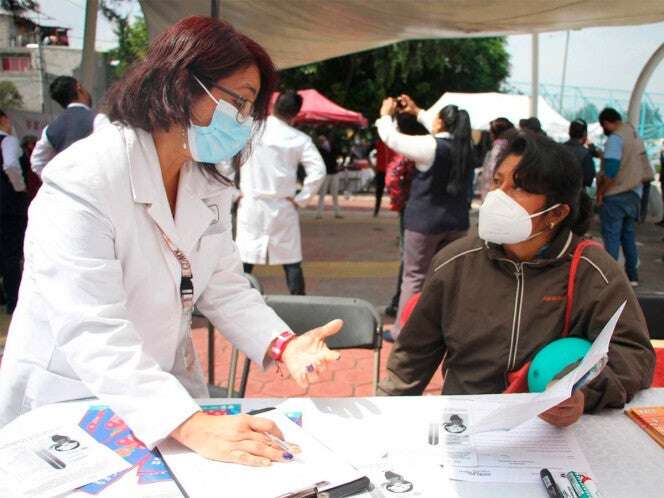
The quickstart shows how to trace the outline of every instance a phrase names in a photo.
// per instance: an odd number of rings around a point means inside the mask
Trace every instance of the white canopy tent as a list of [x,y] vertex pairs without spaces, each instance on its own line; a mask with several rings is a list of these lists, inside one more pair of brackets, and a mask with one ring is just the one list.
[[[523,95],[504,94],[495,92],[481,93],[463,93],[447,92],[441,96],[438,101],[428,110],[437,112],[445,106],[452,104],[466,110],[470,116],[472,128],[480,130],[488,130],[490,122],[499,117],[504,117],[512,121],[516,127],[520,119],[530,117],[530,97]],[[539,111],[538,117],[545,132],[555,139],[560,141],[568,139],[569,121],[552,108],[543,98],[539,97],[538,107]]]
[[664,21],[664,3],[660,0],[641,0],[636,4],[622,0],[504,0],[500,1],[472,0],[221,0],[214,2],[208,0],[139,0],[145,14],[150,35],[154,36],[181,18],[193,14],[210,15],[214,5],[220,18],[231,22],[236,28],[265,46],[278,67],[283,69],[373,48],[408,39],[451,38],[533,33],[601,26],[634,25]]
[[[664,2],[660,0],[640,0],[637,4],[623,0],[508,0],[496,1],[474,0],[188,0],[140,0],[151,38],[183,17],[196,14],[217,16],[232,23],[236,28],[265,46],[278,67],[283,69],[370,49],[409,39],[452,38],[533,33],[533,70],[531,114],[538,115],[538,33],[603,26],[637,25],[664,21]],[[82,66],[84,82],[93,69],[94,38],[98,0],[86,0],[86,28]],[[657,54],[635,84],[633,109],[638,109],[643,88],[662,57]]]

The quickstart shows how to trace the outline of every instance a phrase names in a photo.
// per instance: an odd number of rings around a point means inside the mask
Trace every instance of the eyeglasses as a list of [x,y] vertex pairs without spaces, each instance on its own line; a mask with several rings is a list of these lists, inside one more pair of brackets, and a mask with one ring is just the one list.
[[235,92],[221,85],[211,82],[209,82],[210,86],[219,90],[232,98],[233,100],[232,104],[237,110],[236,120],[240,123],[243,123],[253,116],[255,102],[242,96]]

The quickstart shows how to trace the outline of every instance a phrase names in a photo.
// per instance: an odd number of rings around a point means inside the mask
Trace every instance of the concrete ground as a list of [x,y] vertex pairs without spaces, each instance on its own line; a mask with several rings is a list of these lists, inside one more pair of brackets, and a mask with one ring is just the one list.
[[[387,210],[387,198],[383,203],[383,209],[377,218],[372,218],[373,196],[359,194],[348,199],[340,198],[344,219],[334,219],[329,203],[323,219],[316,219],[313,207],[301,211],[305,276],[308,295],[357,297],[370,301],[382,313],[395,290],[399,256],[398,235],[398,220],[396,214]],[[283,378],[275,371],[261,372],[253,365],[246,395],[255,397],[308,396],[349,396],[370,395],[373,358],[371,351],[354,350],[343,352],[341,360],[329,371],[324,374],[322,382],[302,390],[292,380]],[[641,285],[637,291],[664,292],[664,241],[664,229],[651,223],[644,223],[637,229],[641,263],[640,270]],[[255,272],[267,294],[287,294],[287,288],[281,267],[256,266]],[[230,347],[220,334],[216,334],[215,384],[225,386],[227,382]],[[196,348],[207,371],[207,333],[200,322],[194,330]],[[3,345],[9,322],[8,315],[0,314],[0,352]],[[438,372],[427,390],[428,393],[439,393],[442,380]],[[386,360],[392,345],[385,343],[381,354],[383,375]],[[597,221],[590,233],[598,238]],[[383,315],[387,329],[393,321]],[[477,211],[473,210],[473,219],[476,220]]]

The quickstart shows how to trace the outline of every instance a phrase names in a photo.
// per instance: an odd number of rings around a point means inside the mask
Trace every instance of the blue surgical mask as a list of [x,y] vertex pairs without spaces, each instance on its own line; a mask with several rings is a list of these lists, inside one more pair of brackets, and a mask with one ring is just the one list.
[[250,117],[240,123],[237,119],[238,112],[235,107],[223,100],[217,100],[203,84],[195,77],[197,81],[203,88],[210,98],[217,104],[211,120],[209,126],[199,126],[191,123],[188,129],[188,139],[192,157],[195,161],[216,164],[220,162],[230,160],[245,147],[250,137],[253,123],[253,119]]

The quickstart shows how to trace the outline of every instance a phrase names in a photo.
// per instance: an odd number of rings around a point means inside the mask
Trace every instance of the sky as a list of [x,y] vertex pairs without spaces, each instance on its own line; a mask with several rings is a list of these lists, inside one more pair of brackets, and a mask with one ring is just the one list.
[[[587,29],[570,32],[570,39],[566,83],[573,86],[607,88],[621,90],[631,90],[644,64],[664,39],[664,22],[650,25]],[[82,47],[85,0],[41,0],[40,5],[44,13],[70,27],[70,44],[75,47]],[[560,84],[562,76],[562,63],[564,55],[565,31],[540,34],[540,79],[541,83]],[[508,36],[508,50],[511,56],[511,72],[510,81],[521,82],[531,82],[531,35]],[[97,40],[97,50],[107,50],[115,46],[115,38],[111,25],[100,13],[98,17]],[[664,100],[664,62],[652,76],[646,91],[663,94],[658,100]],[[137,2],[126,9],[133,15],[141,14],[140,8]]]

